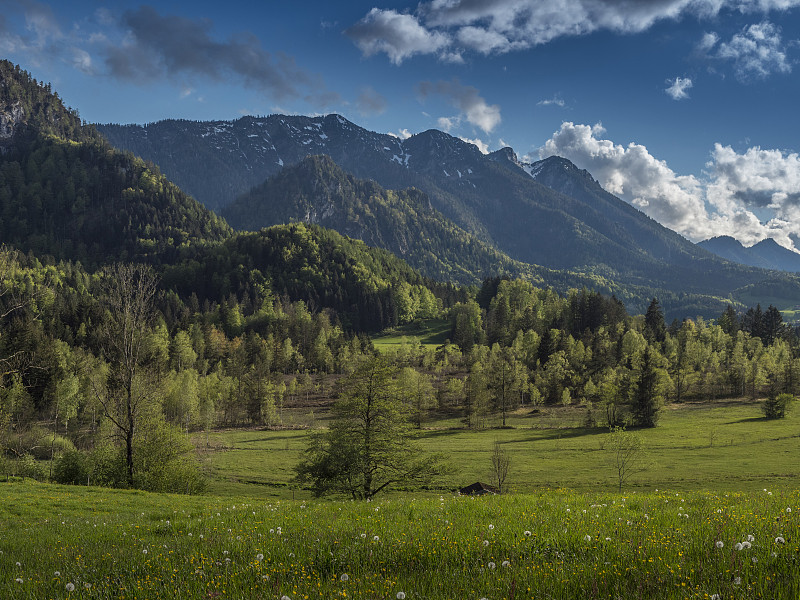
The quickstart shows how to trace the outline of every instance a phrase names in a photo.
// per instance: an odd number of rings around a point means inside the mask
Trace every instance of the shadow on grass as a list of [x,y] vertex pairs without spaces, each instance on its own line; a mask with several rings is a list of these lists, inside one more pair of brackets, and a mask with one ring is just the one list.
[[750,417],[728,422],[725,424],[731,424],[750,423],[759,422],[774,421],[777,419],[769,419],[763,415],[759,417]]

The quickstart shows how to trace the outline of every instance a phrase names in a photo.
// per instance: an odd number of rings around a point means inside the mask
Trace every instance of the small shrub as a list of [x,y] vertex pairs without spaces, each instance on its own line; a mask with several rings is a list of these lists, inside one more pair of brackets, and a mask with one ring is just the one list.
[[86,455],[82,452],[75,450],[65,452],[55,463],[53,470],[53,478],[56,483],[77,485],[86,484],[89,474],[89,462]]
[[783,393],[776,395],[772,394],[765,400],[762,408],[767,419],[777,419],[784,418],[789,405],[795,398],[792,394]]

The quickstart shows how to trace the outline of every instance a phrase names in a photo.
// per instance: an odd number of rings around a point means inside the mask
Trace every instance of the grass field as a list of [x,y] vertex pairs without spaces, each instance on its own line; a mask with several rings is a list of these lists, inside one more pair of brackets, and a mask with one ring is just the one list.
[[[800,409],[781,420],[764,420],[759,402],[727,401],[670,405],[664,409],[658,427],[640,431],[648,456],[649,467],[631,480],[629,488],[641,491],[665,488],[684,490],[754,490],[778,484],[797,486],[800,481]],[[445,492],[489,477],[491,450],[496,439],[511,454],[512,464],[508,482],[516,492],[532,492],[543,489],[565,487],[577,490],[614,490],[617,484],[606,444],[609,435],[606,429],[589,429],[582,427],[585,410],[573,407],[544,407],[535,412],[528,408],[517,411],[509,420],[510,427],[472,431],[464,429],[457,418],[442,418],[427,422],[419,433],[419,443],[426,450],[443,453],[449,457],[453,470],[432,493]],[[268,498],[307,498],[309,492],[290,487],[293,466],[299,461],[306,442],[307,430],[276,430],[249,429],[215,432],[208,438],[215,449],[205,454],[205,464],[211,476],[211,493],[237,494]],[[317,411],[314,424],[325,425],[326,412]]]
[[800,598],[800,495],[778,485],[761,491],[720,493],[669,491],[623,494],[589,493],[561,490],[530,494],[462,499],[449,494],[430,498],[389,498],[369,503],[345,502],[263,501],[250,498],[188,497],[28,483],[0,483],[0,598],[34,600],[50,598],[204,598],[315,599],[319,598],[400,599],[641,598]]
[[422,322],[417,322],[383,331],[371,337],[375,348],[383,352],[399,349],[404,344],[410,344],[419,343],[422,347],[434,348],[445,343],[450,334],[450,322],[446,320],[431,320]]

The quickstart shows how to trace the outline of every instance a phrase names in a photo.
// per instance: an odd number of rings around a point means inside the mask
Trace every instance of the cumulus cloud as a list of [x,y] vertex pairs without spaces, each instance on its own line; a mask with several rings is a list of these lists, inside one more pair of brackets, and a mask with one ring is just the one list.
[[435,82],[423,81],[418,86],[419,95],[423,100],[432,95],[439,95],[444,97],[463,114],[464,118],[471,124],[480,128],[486,133],[490,133],[501,121],[500,107],[496,105],[490,105],[481,97],[477,88],[461,84],[456,79],[449,81],[439,81]]
[[406,128],[402,128],[395,132],[388,132],[388,135],[403,140],[410,138],[413,134]]
[[452,57],[463,60],[462,49],[484,54],[500,54],[544,44],[561,37],[583,35],[603,30],[621,33],[639,33],[647,30],[661,20],[677,20],[687,15],[702,18],[713,18],[725,9],[747,14],[784,11],[799,5],[800,0],[658,0],[634,2],[629,0],[429,0],[419,4],[413,14],[374,8],[361,20],[345,32],[367,56],[383,51],[395,65],[416,54],[434,54],[441,58]]
[[676,77],[674,80],[668,80],[667,83],[670,84],[665,90],[668,95],[675,100],[680,100],[689,98],[687,90],[693,87],[693,81],[689,78]]
[[[732,235],[748,246],[770,236],[786,247],[792,248],[800,233],[800,158],[798,154],[752,147],[740,154],[728,146],[716,144],[703,177],[676,174],[665,162],[651,155],[645,146],[633,143],[623,146],[603,137],[605,132],[601,125],[590,126],[565,122],[538,151],[541,158],[553,155],[563,156],[593,174],[605,189],[631,203],[656,220],[695,241],[719,235]],[[754,213],[769,215],[762,220]]]
[[393,63],[399,65],[405,59],[416,54],[429,54],[438,52],[450,43],[449,36],[444,33],[426,30],[414,15],[399,13],[394,10],[383,10],[374,7],[362,20],[345,30],[345,35],[355,42],[365,56],[369,56],[379,52],[385,52]]
[[757,79],[762,79],[774,73],[791,73],[791,66],[786,55],[786,50],[781,37],[780,27],[766,21],[761,23],[749,25],[739,33],[733,36],[729,42],[724,42],[720,44],[714,56],[720,59],[733,61],[737,77],[742,80]]
[[483,142],[481,139],[477,138],[471,139],[464,137],[459,137],[459,139],[467,143],[475,145],[479,150],[483,154],[488,154],[489,152],[488,143]]
[[387,103],[386,98],[373,89],[371,86],[365,86],[361,91],[356,101],[356,105],[357,109],[362,116],[378,115],[384,113],[387,107]]

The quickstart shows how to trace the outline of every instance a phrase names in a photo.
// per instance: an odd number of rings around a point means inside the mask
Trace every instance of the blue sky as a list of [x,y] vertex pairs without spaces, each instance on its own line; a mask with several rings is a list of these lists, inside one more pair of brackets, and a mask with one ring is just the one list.
[[0,0],[0,54],[52,85],[89,122],[145,123],[167,118],[234,119],[246,114],[338,112],[367,129],[404,136],[437,127],[491,151],[508,144],[529,161],[558,153],[587,169],[608,189],[694,241],[721,234],[733,235],[748,245],[770,236],[786,247],[800,247],[800,124],[796,106],[800,100],[800,0],[457,0],[321,2],[162,1],[151,5],[110,0]]

